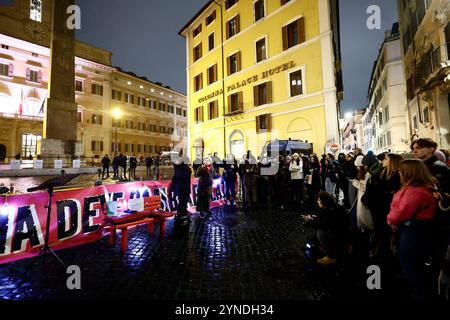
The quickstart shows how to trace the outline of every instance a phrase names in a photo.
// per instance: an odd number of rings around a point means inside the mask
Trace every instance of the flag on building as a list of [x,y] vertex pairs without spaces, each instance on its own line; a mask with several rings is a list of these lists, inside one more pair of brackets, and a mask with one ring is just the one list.
[[37,115],[40,116],[38,115],[43,115],[44,113],[45,104],[47,97],[47,95],[43,100],[43,101]]
[[21,89],[21,98],[18,110],[18,114],[21,115],[23,114],[23,111],[25,107],[25,97],[23,91],[23,89]]

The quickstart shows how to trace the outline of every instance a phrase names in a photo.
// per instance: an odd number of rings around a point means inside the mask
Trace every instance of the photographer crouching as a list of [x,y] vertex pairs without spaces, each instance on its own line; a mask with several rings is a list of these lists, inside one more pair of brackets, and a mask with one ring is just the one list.
[[319,209],[316,215],[304,215],[302,216],[306,224],[317,231],[307,237],[307,247],[315,246],[319,245],[324,252],[325,256],[316,260],[319,265],[335,265],[337,261],[345,252],[349,237],[349,218],[345,209],[337,203],[334,195],[326,192],[319,192],[317,203]]

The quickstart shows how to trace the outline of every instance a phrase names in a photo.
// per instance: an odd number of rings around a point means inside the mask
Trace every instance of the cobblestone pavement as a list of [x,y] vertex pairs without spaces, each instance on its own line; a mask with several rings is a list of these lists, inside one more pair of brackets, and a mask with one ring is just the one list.
[[120,233],[114,248],[108,245],[108,236],[97,242],[74,248],[59,251],[58,254],[67,265],[78,265],[81,269],[81,290],[68,290],[66,286],[67,274],[53,257],[48,256],[45,265],[42,259],[31,269],[28,276],[23,276],[30,259],[0,266],[0,298],[5,299],[118,299],[183,300],[252,300],[271,299],[294,300],[331,300],[366,299],[392,297],[401,298],[402,290],[370,292],[366,287],[366,262],[334,267],[319,267],[301,249],[306,236],[310,231],[303,225],[298,212],[274,210],[266,206],[250,211],[222,207],[214,209],[211,217],[203,219],[194,214],[188,227],[175,229],[173,220],[168,221],[166,237],[163,241],[158,241],[158,230],[155,235],[148,235],[145,225],[130,230],[128,250],[123,256],[120,250]]

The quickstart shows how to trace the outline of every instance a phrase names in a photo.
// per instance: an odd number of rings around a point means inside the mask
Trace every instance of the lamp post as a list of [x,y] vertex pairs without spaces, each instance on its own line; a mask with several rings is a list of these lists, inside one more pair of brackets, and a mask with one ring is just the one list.
[[118,122],[121,116],[121,110],[118,108],[116,108],[112,110],[112,115],[115,122],[115,146],[114,151],[116,155],[118,152]]

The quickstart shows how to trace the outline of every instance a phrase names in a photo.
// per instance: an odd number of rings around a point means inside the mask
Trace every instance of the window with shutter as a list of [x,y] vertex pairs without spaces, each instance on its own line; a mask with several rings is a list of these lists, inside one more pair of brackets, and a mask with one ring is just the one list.
[[235,73],[241,70],[241,62],[240,52],[238,52],[227,58],[228,64],[227,69],[228,67],[228,75],[234,74]]
[[15,76],[14,75],[14,66],[13,64],[9,64],[8,76],[11,77]]
[[4,64],[0,64],[0,76],[11,77],[10,73],[9,69],[10,71],[10,65]]
[[302,77],[302,73],[301,69],[290,74],[290,89],[291,97],[303,94],[303,86]]
[[201,24],[195,29],[194,28],[193,34],[194,39],[202,30],[202,26]]
[[83,81],[79,80],[76,80],[75,83],[75,90],[78,92],[83,92]]
[[194,62],[198,60],[202,57],[202,43],[198,44],[195,48],[194,46],[194,55],[193,53]]
[[227,10],[233,6],[239,1],[237,0],[226,0],[225,5],[226,10]]
[[232,37],[238,33],[240,32],[240,21],[239,14],[232,19],[228,21],[226,25],[226,29],[227,39]]
[[265,15],[264,0],[256,0],[258,1],[254,2],[254,12],[255,22],[263,18]]
[[208,85],[217,81],[217,65],[218,64],[214,65],[209,68],[208,69]]
[[285,50],[301,43],[305,42],[305,24],[304,17],[301,17],[301,18],[289,24],[282,29],[283,43],[283,49]]
[[206,26],[207,26],[213,22],[216,18],[216,11],[213,11],[206,19]]
[[214,49],[215,45],[214,37],[214,33],[213,32],[210,36],[209,34],[208,41],[208,50],[210,51]]
[[264,38],[256,42],[256,62],[258,62],[262,61],[266,59],[266,39]]

